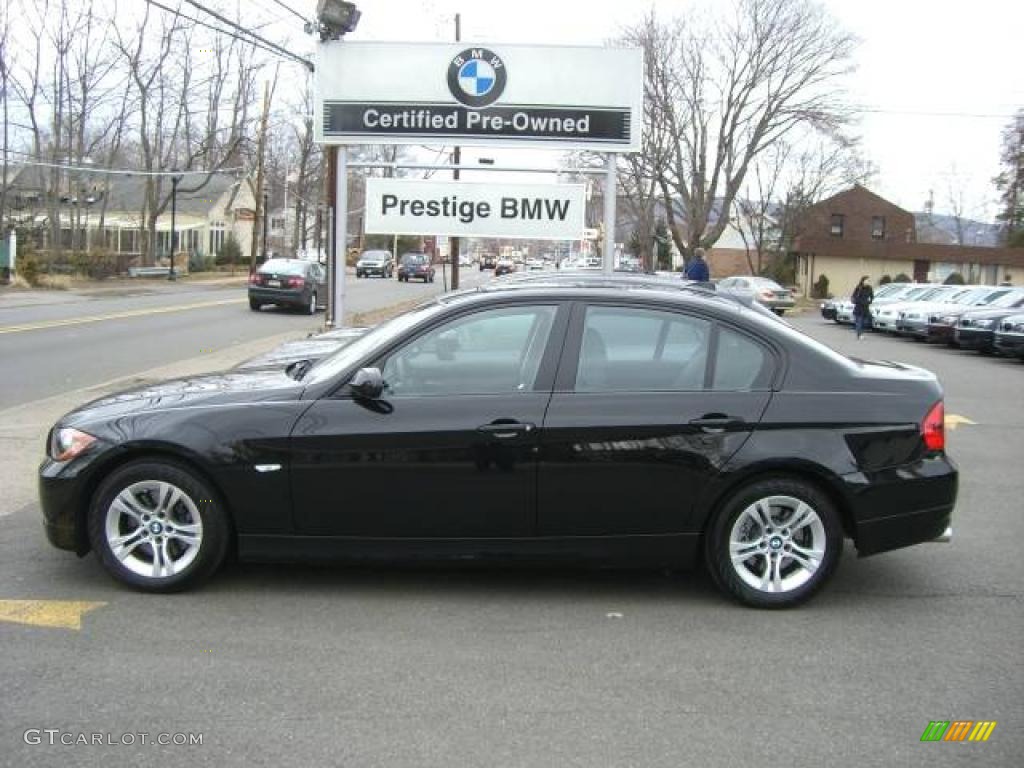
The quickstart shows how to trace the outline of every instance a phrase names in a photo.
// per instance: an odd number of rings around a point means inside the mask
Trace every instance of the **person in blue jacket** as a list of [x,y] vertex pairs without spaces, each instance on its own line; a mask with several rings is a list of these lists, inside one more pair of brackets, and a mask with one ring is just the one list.
[[699,247],[694,250],[694,258],[687,264],[684,274],[687,279],[699,282],[709,282],[710,279],[708,265],[704,258],[705,250]]

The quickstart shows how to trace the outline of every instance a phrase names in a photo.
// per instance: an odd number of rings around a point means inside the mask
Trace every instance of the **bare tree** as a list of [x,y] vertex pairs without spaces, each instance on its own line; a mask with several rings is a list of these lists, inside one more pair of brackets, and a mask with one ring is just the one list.
[[[710,247],[720,238],[751,165],[765,150],[800,126],[834,134],[844,126],[849,116],[836,85],[849,68],[853,41],[820,6],[807,0],[736,0],[730,18],[718,21],[678,20],[663,24],[652,14],[626,36],[654,53],[647,57],[645,96],[653,101],[656,118],[673,140],[657,179],[670,228],[679,250],[687,255],[696,246]],[[681,201],[678,213],[674,200]]]

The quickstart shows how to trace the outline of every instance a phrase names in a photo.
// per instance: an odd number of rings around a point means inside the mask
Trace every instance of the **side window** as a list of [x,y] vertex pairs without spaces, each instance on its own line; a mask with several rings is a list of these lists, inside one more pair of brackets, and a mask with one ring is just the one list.
[[557,310],[556,306],[532,306],[489,310],[458,318],[426,332],[389,356],[381,367],[388,394],[395,396],[416,396],[474,394],[510,394],[532,390]]
[[771,362],[772,358],[766,349],[748,337],[723,326],[719,326],[718,344],[711,389],[722,391],[740,391],[769,386],[773,370]]
[[708,321],[674,312],[647,309],[591,306],[586,311],[575,389],[579,392],[654,391],[688,391],[703,389],[711,325]]

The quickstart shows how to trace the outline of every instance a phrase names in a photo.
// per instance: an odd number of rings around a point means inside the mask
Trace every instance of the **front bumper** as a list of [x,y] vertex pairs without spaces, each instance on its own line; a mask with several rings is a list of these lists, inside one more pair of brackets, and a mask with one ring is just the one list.
[[1000,332],[994,335],[994,348],[1002,354],[1007,356],[1024,357],[1024,334],[1019,334]]
[[953,343],[955,340],[955,334],[956,330],[955,326],[938,324],[929,324],[927,328],[927,337],[929,341],[933,341],[945,343]]
[[992,349],[995,332],[991,329],[969,328],[956,328],[955,335],[956,341],[962,348],[971,349]]
[[916,337],[926,338],[928,334],[928,326],[927,319],[920,319],[916,318],[912,319],[904,318],[899,318],[896,323],[896,332],[905,334]]
[[56,462],[46,457],[38,469],[38,490],[45,534],[52,545],[57,548],[75,552],[81,556],[89,551],[88,535],[86,529],[86,492],[89,461],[84,456],[77,460],[65,463]]

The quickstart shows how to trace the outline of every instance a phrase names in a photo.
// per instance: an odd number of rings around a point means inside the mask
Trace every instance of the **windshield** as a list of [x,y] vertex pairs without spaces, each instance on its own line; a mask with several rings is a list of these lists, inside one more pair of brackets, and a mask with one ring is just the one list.
[[1012,308],[1016,306],[1018,302],[1024,301],[1024,291],[1018,290],[1011,290],[991,302],[991,307],[1002,308]]
[[1010,289],[996,290],[989,288],[982,292],[975,300],[976,303],[982,306],[987,306],[991,305],[996,301],[1004,297],[1011,292]]
[[431,303],[396,317],[372,329],[362,336],[333,354],[316,362],[302,379],[305,383],[316,384],[326,381],[336,376],[394,338],[400,335],[413,326],[439,312],[444,306],[439,303]]
[[366,251],[362,256],[362,260],[369,262],[379,262],[385,260],[387,256],[386,252],[374,251]]
[[259,272],[264,273],[299,275],[304,273],[306,264],[300,261],[295,261],[279,259],[271,259],[266,262],[259,268]]

